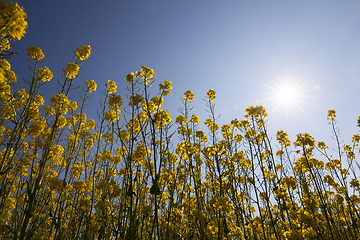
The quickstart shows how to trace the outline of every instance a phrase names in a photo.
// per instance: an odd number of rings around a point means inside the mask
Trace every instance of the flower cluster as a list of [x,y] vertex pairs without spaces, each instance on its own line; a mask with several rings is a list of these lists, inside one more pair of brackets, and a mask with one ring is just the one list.
[[183,102],[187,102],[189,103],[193,101],[194,99],[194,95],[192,91],[188,90],[184,93],[184,96],[182,100]]
[[49,70],[49,68],[45,66],[44,68],[39,69],[37,74],[41,79],[44,82],[50,81],[53,77],[53,73]]
[[109,94],[115,93],[117,88],[117,87],[116,83],[110,80],[108,80],[108,81],[105,85],[107,88]]
[[75,53],[76,57],[82,61],[86,60],[88,57],[89,59],[89,57],[91,53],[91,49],[90,45],[83,45],[79,47],[80,48],[75,49]]
[[14,2],[7,3],[2,0],[0,2],[0,10],[1,12],[0,17],[0,21],[1,33],[0,33],[3,37],[7,37],[11,40],[19,40],[23,37],[26,32],[27,26],[27,22],[25,19],[27,18],[27,14],[24,12],[24,8],[19,6],[17,3],[12,3]]
[[39,47],[32,46],[27,49],[27,54],[30,59],[40,60],[44,58],[45,58],[45,54],[44,56],[42,49]]
[[88,86],[89,90],[90,93],[96,91],[97,87],[97,85],[95,81],[93,80],[89,80],[84,83]]
[[216,98],[216,91],[215,93],[214,89],[210,89],[207,93],[208,98],[210,101],[214,101]]
[[73,62],[69,62],[66,66],[64,70],[63,68],[63,72],[67,75],[65,76],[70,79],[74,79],[77,75],[80,69],[79,65],[77,65],[77,64]]

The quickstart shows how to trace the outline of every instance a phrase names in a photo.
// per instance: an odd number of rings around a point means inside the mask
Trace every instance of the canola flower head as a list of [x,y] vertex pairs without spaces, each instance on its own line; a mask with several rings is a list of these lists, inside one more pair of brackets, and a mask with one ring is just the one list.
[[164,111],[163,109],[158,112],[154,114],[154,119],[157,125],[157,128],[160,129],[161,129],[166,125],[170,124],[172,122],[170,114],[165,110]]
[[143,76],[147,76],[150,79],[154,79],[154,77],[155,73],[153,69],[150,68],[145,65],[143,65],[141,69],[141,71],[143,75]]
[[45,58],[45,54],[44,56],[42,49],[39,47],[32,46],[27,49],[27,54],[30,59],[40,60],[44,58]]
[[107,88],[109,94],[115,93],[117,89],[117,86],[115,82],[110,80],[108,80],[108,81],[105,85]]
[[111,108],[110,110],[105,113],[105,120],[109,122],[113,123],[117,120],[119,120],[120,116],[121,110],[120,110],[117,108]]
[[14,71],[11,70],[11,66],[9,62],[7,60],[3,59],[1,59],[0,62],[0,80],[1,84],[4,89],[2,91],[3,95],[8,90],[10,90],[10,85],[5,84],[9,82],[14,82],[14,84],[17,80],[17,77],[14,72]]
[[276,138],[281,145],[282,143],[282,145],[287,147],[290,146],[290,139],[289,141],[287,132],[283,131],[284,130],[279,130],[278,132],[277,130]]
[[257,117],[255,118],[261,117],[259,118],[263,117],[267,117],[268,115],[266,111],[265,107],[264,107],[261,105],[257,106],[250,106],[245,110],[246,114],[245,117]]
[[130,73],[126,76],[125,80],[130,83],[133,83],[135,81],[135,77],[134,73]]
[[195,115],[192,115],[190,120],[189,123],[192,124],[197,124],[195,123],[199,124],[199,117]]
[[[151,80],[155,79],[154,78],[155,73],[153,69],[150,68],[145,65],[143,65],[140,71],[136,71],[135,74],[136,77],[139,77],[143,79],[146,86],[150,81]],[[130,80],[132,79],[129,79],[126,81]]]
[[2,70],[9,71],[11,67],[10,63],[6,60],[5,59],[1,59],[0,62],[0,66]]
[[37,137],[41,136],[44,132],[44,130],[46,126],[46,121],[44,117],[40,117],[36,119],[35,119],[33,123],[31,124],[30,125],[28,129],[29,135],[33,137]]
[[164,92],[162,92],[162,95],[167,96],[169,94],[171,94],[172,86],[171,87],[172,83],[173,82],[166,80],[164,80],[164,82],[159,84],[159,90]]
[[140,94],[133,94],[135,95],[130,96],[129,101],[129,106],[132,107],[136,106],[140,103],[144,103],[145,102],[143,98]]
[[120,106],[123,107],[123,102],[121,96],[114,93],[110,95],[109,98],[109,105],[110,109],[112,107]]
[[97,88],[97,85],[95,81],[93,80],[89,80],[84,83],[88,86],[90,94],[92,92],[95,92]]
[[5,51],[11,48],[11,46],[9,40],[7,38],[4,38],[0,39],[0,51]]
[[45,66],[45,67],[38,70],[37,74],[41,79],[44,82],[50,81],[53,77],[53,74],[48,67]]
[[177,123],[181,125],[182,124],[187,122],[186,118],[182,115],[178,115],[175,121]]
[[185,97],[181,100],[184,102],[188,101],[187,102],[189,103],[193,101],[194,99],[194,95],[192,91],[191,90],[187,90],[184,94]]
[[88,57],[89,59],[89,57],[91,53],[91,49],[90,45],[83,45],[75,49],[75,51],[76,57],[82,61],[86,60]]
[[73,62],[69,62],[66,66],[62,71],[67,74],[65,76],[70,79],[74,79],[77,75],[80,69],[80,68],[77,64]]
[[328,110],[327,119],[331,121],[336,122],[336,112],[333,108],[332,110]]
[[216,100],[216,93],[214,89],[210,89],[207,93],[208,98],[211,102],[212,101]]
[[[61,93],[60,93],[53,95],[50,100],[51,103],[53,108],[60,110],[62,113],[66,114],[68,110],[75,110],[77,107],[77,103],[75,102],[70,102],[67,97]],[[54,111],[52,109],[48,109],[48,110],[50,113]]]
[[7,37],[11,40],[19,40],[23,37],[26,32],[27,27],[28,25],[26,20],[27,16],[28,15],[24,12],[24,8],[19,6],[18,4],[11,1],[7,3],[2,0],[0,2],[0,27],[2,28],[1,35],[5,37]]

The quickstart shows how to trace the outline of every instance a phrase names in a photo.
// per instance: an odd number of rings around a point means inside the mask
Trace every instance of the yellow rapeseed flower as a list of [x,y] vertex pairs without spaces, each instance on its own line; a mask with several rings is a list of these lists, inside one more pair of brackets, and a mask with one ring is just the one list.
[[14,2],[7,3],[2,0],[0,2],[0,21],[1,35],[5,37],[6,36],[8,36],[10,40],[20,40],[22,36],[23,37],[26,32],[27,26],[27,22],[25,19],[27,18],[27,14],[24,12],[24,8],[19,6],[17,3],[12,3]]
[[185,96],[182,100],[183,102],[187,101],[189,104],[192,100],[193,102],[194,96],[194,95],[192,91],[188,90],[184,93],[184,97]]
[[207,93],[208,98],[211,102],[212,101],[216,100],[216,93],[214,89],[210,89]]
[[297,137],[296,141],[294,143],[295,146],[300,146],[300,147],[308,145],[310,147],[314,147],[315,145],[315,141],[313,137],[308,134],[310,133],[306,133],[304,134],[298,134],[296,135]]
[[176,123],[181,124],[186,123],[187,122],[186,118],[182,115],[178,115],[178,116],[175,121]]
[[50,81],[53,77],[53,73],[49,70],[49,68],[45,66],[45,67],[38,70],[37,74],[41,79],[44,82]]
[[83,61],[89,57],[91,53],[91,49],[90,45],[84,45],[80,46],[81,47],[75,49],[75,53],[77,58],[78,58],[82,61]]
[[0,40],[0,51],[5,51],[9,49],[10,49],[11,45],[10,47],[10,43],[8,39],[7,38],[3,38],[1,39]]
[[66,77],[70,79],[74,79],[78,73],[80,68],[78,65],[73,62],[69,62],[65,68],[64,70],[63,68],[63,72],[66,73]]
[[36,119],[35,120],[32,124],[31,123],[28,129],[29,133],[32,137],[37,137],[41,136],[43,132],[45,127],[46,127],[46,121],[44,117],[40,117]]
[[45,57],[41,48],[39,47],[32,46],[27,49],[27,54],[30,59],[33,59],[40,60],[44,58],[45,58]]
[[93,80],[89,80],[84,83],[88,86],[89,90],[90,93],[96,91],[97,87],[97,85],[95,81]]
[[52,107],[57,108],[62,112],[65,114],[67,113],[68,109],[68,105],[70,102],[66,96],[60,93],[59,94],[55,94],[50,100]]
[[168,96],[166,95],[171,94],[172,84],[172,82],[167,80],[164,80],[164,82],[159,84],[159,88],[160,92],[161,90],[163,91],[162,94],[164,96]]
[[125,80],[130,83],[134,82],[135,81],[135,77],[134,73],[130,73],[126,76]]
[[117,88],[117,87],[116,83],[110,80],[108,80],[108,81],[105,85],[107,88],[109,94],[115,93]]
[[245,117],[257,117],[255,118],[262,117],[267,117],[268,115],[266,111],[265,107],[264,107],[261,105],[257,106],[250,106],[245,110],[246,114]]
[[199,117],[195,115],[192,115],[190,120],[189,123],[191,124],[195,124],[195,123],[199,124]]
[[328,110],[328,112],[327,119],[331,121],[334,121],[335,123],[336,119],[336,112],[333,108],[333,110]]
[[119,106],[123,107],[123,102],[121,96],[114,93],[110,95],[109,100],[109,107],[111,108],[115,108],[113,107]]
[[281,145],[286,146],[290,146],[290,140],[288,139],[288,135],[285,131],[281,130],[278,130],[280,131],[277,131],[276,138]]
[[105,113],[105,120],[110,122],[113,123],[117,120],[119,120],[120,116],[120,110],[116,109],[111,109]]
[[6,82],[15,82],[17,81],[17,77],[14,72],[14,71],[11,70],[11,66],[9,62],[7,60],[3,59],[1,59],[0,62],[0,80],[1,84],[6,84]]
[[129,106],[132,107],[136,106],[140,103],[145,103],[145,102],[142,96],[138,94],[136,94],[131,96],[130,95],[129,102]]

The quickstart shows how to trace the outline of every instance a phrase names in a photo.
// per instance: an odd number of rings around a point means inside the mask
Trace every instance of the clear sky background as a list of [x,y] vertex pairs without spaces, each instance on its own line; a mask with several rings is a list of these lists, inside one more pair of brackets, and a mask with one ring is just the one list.
[[[15,49],[21,53],[10,60],[20,82],[27,69],[26,48],[33,45],[42,48],[46,57],[46,64],[54,74],[54,79],[41,88],[47,101],[56,90],[56,78],[61,79],[60,74],[73,54],[73,50],[81,45],[88,44],[92,46],[92,54],[83,66],[75,85],[81,85],[86,81],[92,79],[98,83],[98,91],[92,95],[91,107],[86,110],[89,117],[96,118],[96,111],[103,86],[110,79],[118,84],[118,93],[125,99],[125,76],[130,72],[139,70],[143,64],[153,68],[156,74],[157,84],[168,78],[173,84],[173,94],[165,99],[164,108],[169,110],[174,120],[177,115],[177,109],[182,106],[181,96],[187,89],[195,93],[194,111],[203,123],[208,116],[203,99],[209,89],[215,89],[217,93],[216,112],[221,115],[220,124],[229,123],[234,118],[243,119],[245,108],[251,105],[263,105],[269,113],[269,132],[275,138],[276,131],[282,129],[289,133],[290,140],[294,142],[296,133],[309,132],[318,141],[325,141],[330,145],[334,144],[326,117],[328,109],[336,109],[341,139],[349,142],[352,135],[358,133],[360,129],[355,126],[360,111],[360,1],[254,1],[172,0],[154,0],[150,1],[124,0],[120,1],[68,0],[58,1],[22,0],[17,3],[25,8],[28,18],[28,32],[22,40],[14,43]],[[278,106],[278,101],[274,100],[275,89],[285,82],[299,86],[300,90],[297,104]]]

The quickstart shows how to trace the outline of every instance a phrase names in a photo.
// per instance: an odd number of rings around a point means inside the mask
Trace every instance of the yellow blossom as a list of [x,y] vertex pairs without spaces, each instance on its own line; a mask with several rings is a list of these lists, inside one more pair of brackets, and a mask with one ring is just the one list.
[[123,107],[123,102],[121,96],[114,93],[110,95],[109,98],[109,105],[110,109],[112,107],[119,106]]
[[130,99],[129,104],[129,106],[132,107],[136,106],[140,103],[144,103],[145,102],[142,96],[138,94],[136,94],[131,96],[130,95],[129,101]]
[[286,146],[290,146],[290,140],[288,139],[288,135],[285,131],[281,130],[279,130],[278,132],[277,130],[276,138],[280,144],[283,144],[281,145],[288,147]]
[[186,123],[187,122],[186,118],[182,115],[178,115],[178,116],[175,121],[176,123],[181,124]]
[[90,45],[83,45],[79,47],[80,48],[75,49],[75,53],[77,58],[78,58],[82,61],[83,61],[89,57],[91,53],[91,49]]
[[305,146],[314,147],[315,145],[315,141],[313,137],[308,134],[310,133],[307,133],[303,134],[297,134],[297,139],[294,143],[295,146],[302,146],[300,147]]
[[8,36],[10,40],[19,40],[23,37],[26,32],[27,26],[27,22],[25,19],[27,18],[27,14],[24,12],[24,8],[20,6],[16,3],[11,2],[7,3],[2,0],[0,2],[0,8],[1,12],[0,17],[1,34],[3,36]]
[[318,142],[318,145],[319,149],[323,150],[328,148],[326,144],[323,142]]
[[135,77],[134,73],[130,73],[126,76],[125,80],[130,83],[134,82],[135,81]]
[[184,93],[184,97],[185,96],[182,100],[183,102],[187,101],[189,104],[192,100],[193,102],[194,96],[194,95],[192,91],[188,90]]
[[214,101],[216,98],[216,91],[215,93],[214,89],[210,89],[207,93],[208,98],[210,101]]
[[246,114],[245,117],[253,117],[257,118],[262,117],[267,117],[268,113],[267,115],[266,109],[262,106],[260,105],[258,106],[250,106],[245,110]]
[[84,83],[88,86],[90,94],[92,92],[95,92],[97,88],[97,85],[95,81],[93,80],[89,80]]
[[105,113],[105,120],[110,122],[113,123],[117,120],[119,120],[121,111],[117,108],[115,109],[111,109]]
[[116,83],[110,80],[108,80],[108,81],[105,85],[107,88],[109,94],[115,93],[117,88],[117,87]]
[[171,119],[170,114],[165,110],[163,109],[156,113],[155,113],[154,117],[155,123],[156,121],[157,128],[161,129],[166,125],[171,123]]
[[46,122],[44,117],[39,117],[31,124],[30,125],[28,129],[30,135],[34,137],[38,137],[42,135],[43,132],[45,127],[46,127]]
[[199,117],[195,115],[192,115],[190,120],[189,123],[191,124],[195,124],[195,123],[199,124]]
[[231,128],[229,124],[225,124],[221,127],[221,131],[223,135],[222,134],[222,138],[227,139],[225,140],[230,140],[232,136],[231,133]]
[[45,66],[45,67],[38,70],[37,74],[41,79],[44,82],[50,81],[53,77],[53,73],[49,70],[49,68]]
[[9,49],[10,49],[11,46],[9,40],[6,38],[0,38],[0,52],[5,51]]
[[55,94],[50,100],[51,103],[53,108],[57,109],[61,112],[65,114],[66,114],[69,109],[68,110],[68,105],[70,102],[66,96],[60,93],[59,94]]
[[281,180],[280,185],[282,188],[286,189],[295,190],[297,186],[297,182],[295,178],[292,176],[288,177],[285,177]]
[[195,136],[200,139],[201,142],[207,142],[208,140],[207,136],[205,135],[204,131],[196,131]]
[[327,119],[331,121],[334,121],[335,123],[336,119],[336,111],[334,110],[328,110],[328,112]]
[[32,46],[27,49],[27,54],[30,59],[33,59],[40,60],[44,58],[45,58],[45,57],[41,48],[39,47]]
[[162,95],[164,96],[168,96],[166,95],[171,94],[172,84],[172,82],[167,80],[164,80],[164,82],[159,84],[159,90],[162,91]]
[[61,70],[65,73],[66,73],[66,77],[70,79],[74,79],[77,75],[79,71],[80,67],[75,63],[74,62],[70,62],[66,65],[65,69]]

